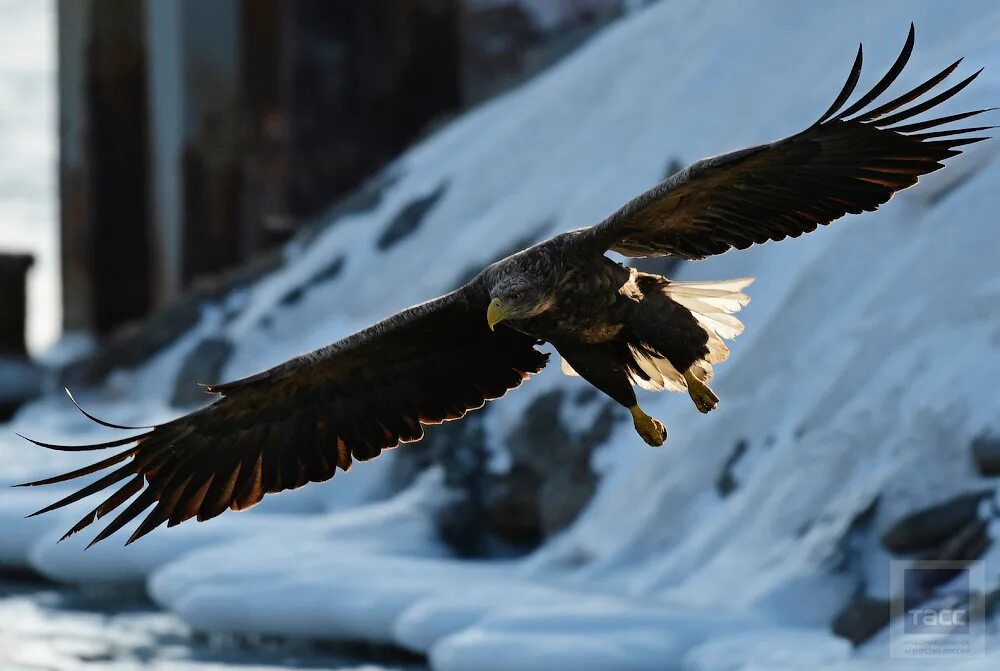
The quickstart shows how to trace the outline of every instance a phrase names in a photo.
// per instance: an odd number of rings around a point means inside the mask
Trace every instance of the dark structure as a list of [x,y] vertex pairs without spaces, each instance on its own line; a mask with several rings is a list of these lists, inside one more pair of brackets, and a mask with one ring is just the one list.
[[0,254],[0,422],[8,420],[18,407],[41,391],[41,373],[28,359],[25,334],[27,313],[26,276],[33,263],[33,256],[18,254]]
[[457,0],[372,1],[332,0],[145,0],[60,0],[58,4],[62,219],[65,327],[103,334],[169,303],[198,278],[237,265],[287,238],[298,224],[315,216],[398,153],[434,119],[457,109],[461,102],[458,48],[460,11]]
[[0,356],[15,358],[27,358],[27,353],[25,336],[26,330],[27,301],[26,284],[27,273],[34,261],[33,256],[17,254],[0,254]]
[[58,0],[64,328],[103,335],[165,307],[198,280],[241,264],[287,239],[303,223],[321,214],[435,124],[549,64],[617,14],[622,0],[570,0],[559,5],[555,21],[539,27],[521,0],[485,3],[455,0]]

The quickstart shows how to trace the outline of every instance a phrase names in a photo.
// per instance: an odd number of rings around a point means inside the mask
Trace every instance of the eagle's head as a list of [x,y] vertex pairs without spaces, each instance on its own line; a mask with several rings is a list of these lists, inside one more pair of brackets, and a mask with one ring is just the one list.
[[525,319],[536,316],[554,306],[554,299],[548,287],[549,285],[542,273],[535,271],[529,263],[524,263],[522,259],[510,258],[499,264],[491,274],[490,301],[487,311],[487,322],[492,330],[499,322]]

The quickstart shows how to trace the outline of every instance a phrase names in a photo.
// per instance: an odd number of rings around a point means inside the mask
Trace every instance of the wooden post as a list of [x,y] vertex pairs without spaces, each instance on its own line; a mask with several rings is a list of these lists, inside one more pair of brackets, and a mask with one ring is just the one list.
[[42,388],[42,375],[40,370],[28,357],[25,337],[27,314],[26,283],[27,272],[34,260],[31,255],[0,254],[0,422],[8,421],[24,402],[38,395]]
[[26,281],[27,272],[35,260],[29,255],[18,255],[0,254],[0,356],[20,359],[28,357],[25,338],[27,311]]
[[59,42],[60,177],[64,322],[65,331],[83,330],[102,335],[167,305],[198,279],[235,267],[288,238],[298,223],[317,216],[401,151],[438,115],[458,109],[461,99],[458,66],[459,0],[57,0]]
[[132,0],[58,0],[60,123],[60,182],[63,259],[64,326],[67,331],[82,329],[104,334],[122,324],[145,316],[151,305],[150,237],[147,166],[149,150],[147,134],[147,91],[143,4]]
[[298,0],[288,4],[285,87],[289,117],[289,163],[288,212],[296,218],[314,217],[331,204],[333,195],[345,192],[394,157],[427,128],[431,121],[461,107],[459,68],[459,3],[455,0],[373,0],[359,3],[352,0]]

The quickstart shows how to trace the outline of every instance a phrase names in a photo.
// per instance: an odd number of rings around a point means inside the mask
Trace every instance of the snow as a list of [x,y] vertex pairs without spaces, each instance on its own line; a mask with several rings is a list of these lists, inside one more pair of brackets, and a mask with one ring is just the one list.
[[738,671],[742,669],[756,668],[780,671],[813,668],[818,664],[828,665],[848,659],[851,653],[850,644],[843,640],[835,638],[825,631],[774,628],[770,629],[753,629],[717,638],[693,648],[683,659],[682,668],[686,671]]
[[57,669],[61,671],[134,671],[139,668],[151,671],[224,671],[237,668],[246,671],[275,671],[292,668],[321,668],[339,671],[389,671],[390,667],[359,664],[348,655],[293,645],[277,645],[247,649],[235,642],[198,640],[187,627],[168,614],[154,612],[119,595],[109,594],[102,597],[67,598],[53,591],[5,593],[4,584],[0,584],[0,622],[0,667],[5,671],[36,671],[40,669]]
[[[0,494],[0,562],[30,566],[67,582],[146,581],[155,601],[197,629],[393,643],[426,654],[435,669],[529,669],[852,670],[911,667],[889,660],[886,632],[856,651],[828,632],[831,619],[861,585],[875,596],[888,596],[888,555],[874,542],[862,543],[850,572],[834,569],[844,536],[877,496],[873,537],[903,515],[963,491],[997,487],[977,474],[968,456],[971,438],[998,425],[1000,365],[1000,280],[997,273],[1000,143],[980,144],[876,213],[844,220],[809,236],[682,266],[679,279],[698,280],[756,275],[751,304],[739,314],[747,326],[713,384],[723,401],[714,413],[702,417],[682,394],[642,395],[643,408],[666,421],[671,437],[662,449],[645,448],[623,422],[593,459],[602,479],[594,499],[574,525],[523,561],[473,562],[453,558],[434,536],[432,516],[447,493],[431,471],[400,493],[391,490],[388,454],[325,483],[269,498],[253,512],[157,532],[123,551],[113,539],[82,553],[87,535],[56,546],[52,541],[75,515],[19,519],[58,491],[13,490]],[[243,376],[329,342],[392,312],[452,288],[464,269],[487,262],[519,240],[594,223],[661,178],[667,165],[791,134],[812,122],[839,90],[859,40],[866,42],[863,87],[876,81],[897,53],[910,19],[917,25],[917,48],[898,91],[965,54],[964,72],[991,65],[947,110],[986,108],[1000,99],[1000,6],[986,0],[943,4],[932,0],[823,3],[775,2],[763,13],[757,4],[671,0],[627,15],[547,73],[459,119],[412,149],[387,170],[396,177],[372,210],[344,216],[309,241],[289,245],[286,264],[231,299],[227,311],[209,307],[196,327],[148,364],[119,372],[80,401],[112,422],[143,423],[168,419],[171,371],[205,333],[226,335],[236,346],[224,378]],[[505,436],[534,398],[555,388],[578,389],[582,383],[551,368],[489,409],[485,423],[496,469],[504,468]],[[25,407],[8,428],[45,439],[83,441],[101,436],[63,398],[49,397]],[[13,483],[80,464],[78,456],[34,451],[0,427],[0,479]],[[443,187],[443,194],[414,233],[383,253],[374,242],[402,207]],[[721,498],[714,483],[740,440],[748,447],[732,470],[737,489]],[[994,669],[1000,652],[991,642],[986,660],[956,660],[949,669]],[[313,282],[345,249],[352,251],[336,278]],[[310,289],[292,306],[281,298],[304,285]],[[424,250],[433,250],[448,262],[428,264]]]
[[12,404],[37,395],[41,388],[41,374],[34,366],[22,361],[0,356],[0,404],[6,403]]

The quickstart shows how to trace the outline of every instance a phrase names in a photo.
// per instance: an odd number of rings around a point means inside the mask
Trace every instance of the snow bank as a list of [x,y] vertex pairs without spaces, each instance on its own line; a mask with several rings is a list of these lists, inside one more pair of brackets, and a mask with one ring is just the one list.
[[393,625],[393,639],[395,643],[414,652],[427,653],[437,642],[474,624],[490,612],[501,609],[536,607],[558,603],[576,595],[572,591],[530,582],[510,576],[502,580],[485,584],[465,584],[446,581],[427,596],[416,601],[403,611]]
[[735,634],[721,636],[698,646],[685,655],[682,664],[683,671],[737,671],[750,668],[769,669],[773,671],[788,671],[823,668],[849,659],[851,652],[850,643],[834,637],[827,631],[776,628],[772,629],[753,629]]
[[[575,525],[523,562],[479,563],[454,560],[433,536],[427,481],[391,500],[383,458],[324,484],[266,500],[303,502],[300,511],[225,517],[204,527],[163,530],[129,548],[74,562],[77,545],[51,551],[51,538],[24,527],[3,556],[24,557],[61,579],[100,580],[100,564],[112,575],[147,576],[156,600],[198,628],[395,642],[429,654],[437,669],[659,669],[682,662],[690,669],[884,669],[888,643],[879,636],[857,653],[825,633],[838,610],[862,587],[884,595],[889,555],[877,544],[880,533],[904,515],[962,492],[997,486],[977,473],[968,455],[972,438],[996,426],[1000,372],[1000,279],[997,274],[1000,142],[977,146],[875,214],[855,217],[805,237],[681,267],[683,280],[756,275],[751,305],[740,314],[747,327],[718,373],[719,410],[702,417],[682,395],[643,396],[644,409],[666,421],[672,437],[663,450],[646,449],[623,423],[594,459],[602,480],[595,498]],[[289,246],[286,265],[233,297],[227,310],[207,309],[196,329],[140,370],[119,372],[85,402],[98,414],[123,422],[164,419],[170,374],[201,335],[223,335],[235,344],[225,378],[245,375],[335,339],[398,309],[448,290],[467,272],[524,240],[595,222],[661,178],[667,165],[794,133],[813,121],[839,90],[859,40],[866,42],[864,86],[880,77],[900,46],[910,19],[917,24],[917,48],[899,91],[964,54],[970,64],[1000,65],[1000,6],[987,1],[942,4],[932,0],[828,3],[720,4],[670,0],[621,20],[551,71],[453,123],[397,160],[373,209],[343,216],[308,243]],[[489,410],[484,426],[502,469],[505,438],[526,404],[547,390],[581,388],[554,367]],[[46,399],[22,411],[13,427],[46,438],[89,431],[63,402]],[[41,454],[0,436],[0,459],[18,469],[11,480],[79,463],[70,456]],[[399,211],[438,190],[442,194],[412,234],[383,252],[374,243]],[[987,107],[1000,101],[1000,67],[988,69],[947,111]],[[5,495],[0,498],[0,530],[16,528],[11,512],[28,506]],[[849,542],[867,510],[873,511],[862,540]],[[426,249],[450,262],[427,264]],[[725,493],[716,486],[723,473],[731,484]],[[954,668],[987,668],[972,659]]]
[[625,671],[650,671],[667,668],[686,650],[704,638],[749,625],[744,618],[714,611],[699,611],[677,605],[649,605],[613,597],[571,596],[561,603],[542,606],[534,605],[495,612],[482,619],[479,623],[443,640],[432,648],[430,657],[433,668],[445,671],[472,669],[491,671],[510,669],[530,671],[558,668],[570,668],[582,671],[613,669]]

